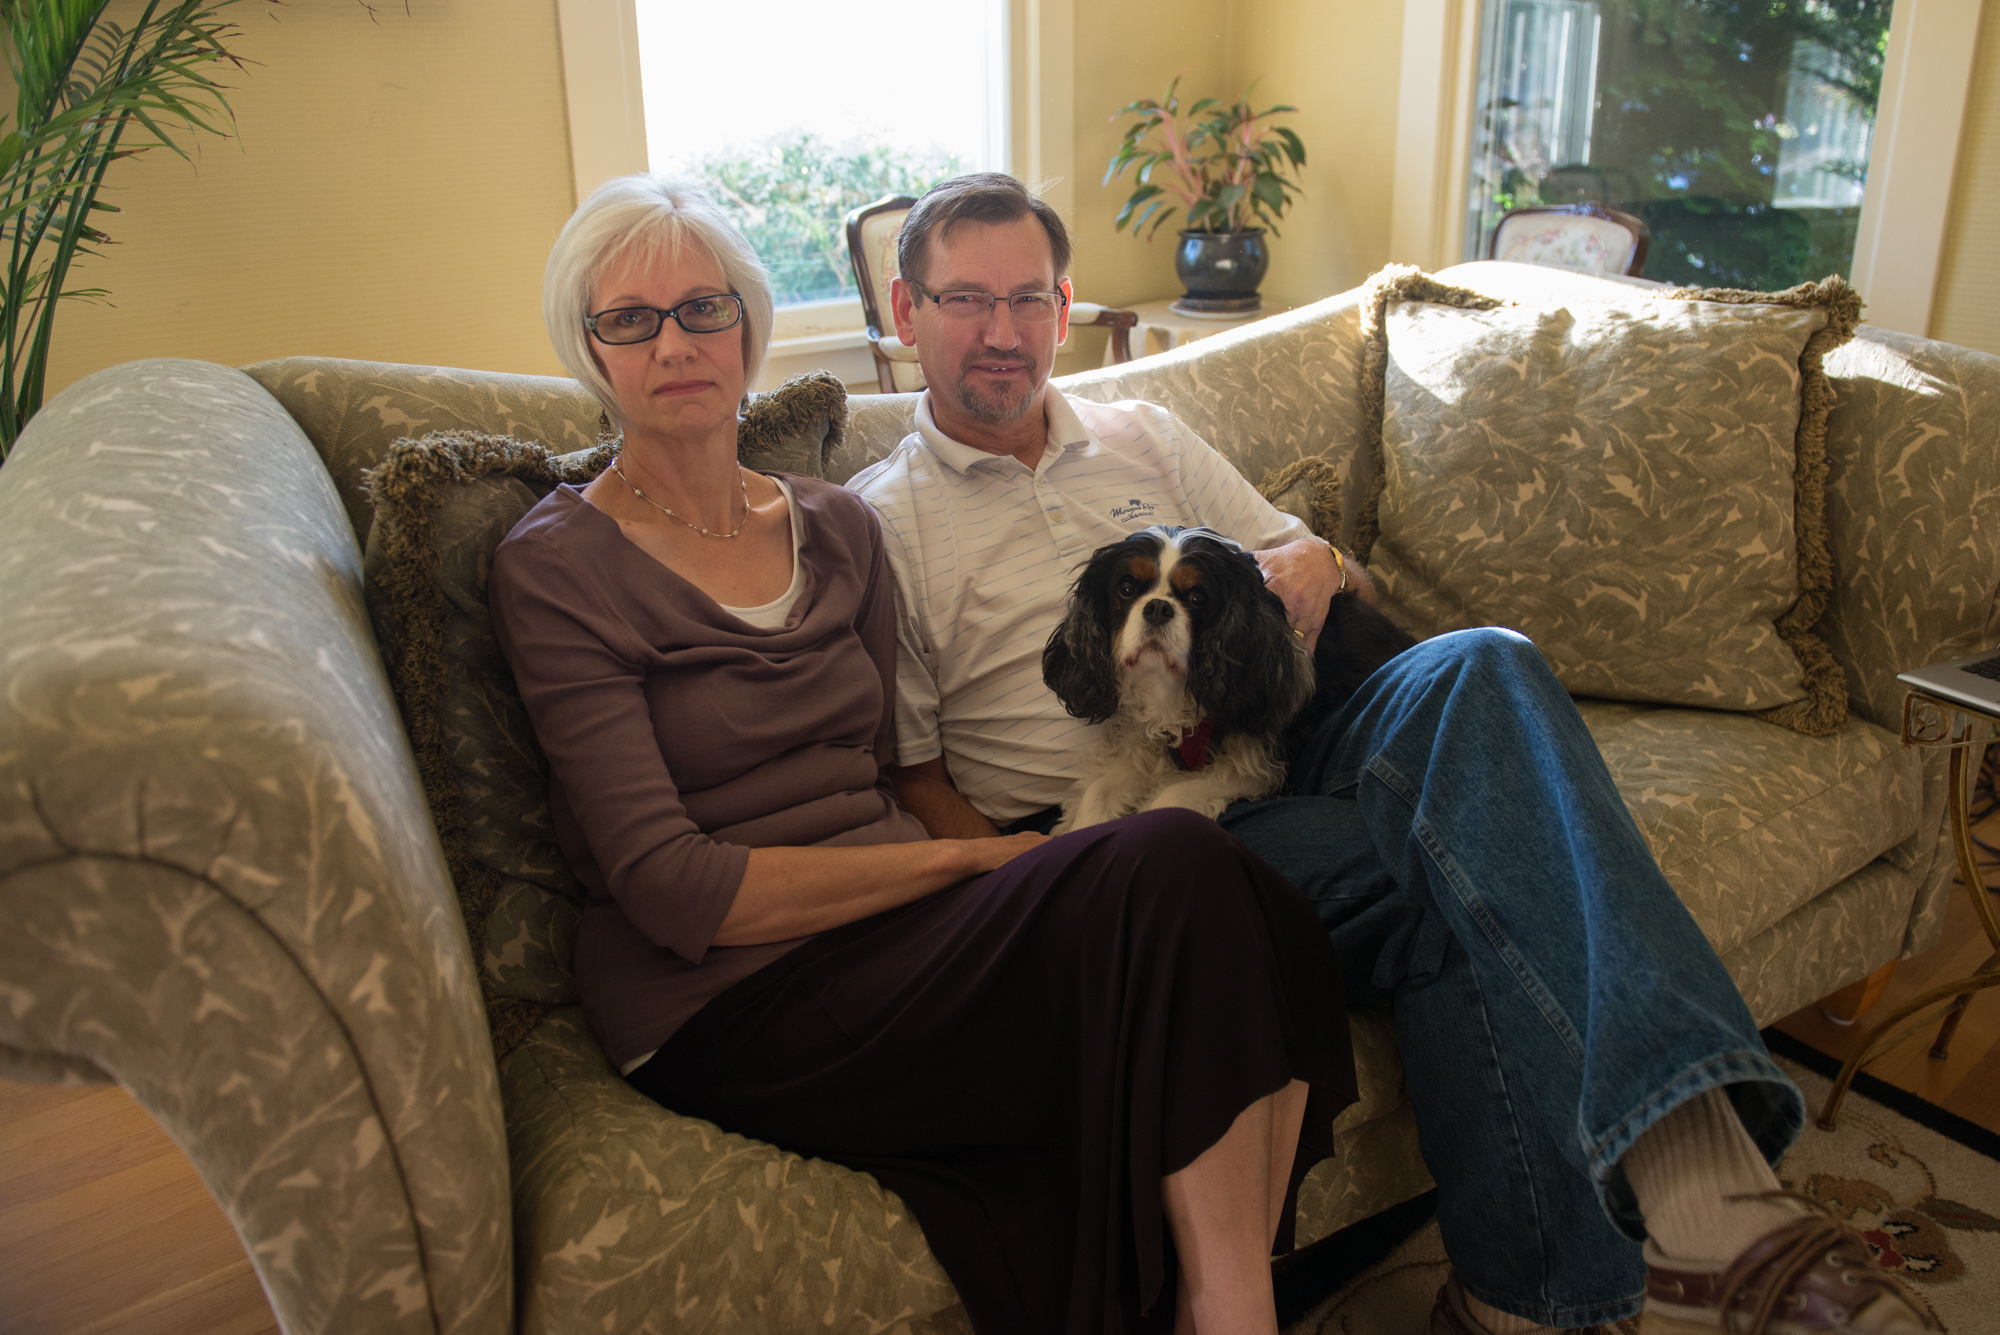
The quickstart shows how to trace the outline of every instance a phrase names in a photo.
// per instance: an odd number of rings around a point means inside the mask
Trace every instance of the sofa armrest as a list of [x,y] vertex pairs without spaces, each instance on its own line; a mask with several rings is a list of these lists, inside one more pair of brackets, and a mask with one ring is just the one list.
[[332,482],[299,428],[268,393],[240,372],[200,362],[153,360],[101,371],[60,394],[30,423],[0,477],[0,879],[0,1074],[31,1079],[96,1075],[125,1085],[185,1150],[238,1231],[285,1328],[325,1332],[508,1331],[512,1323],[508,1169],[498,1084],[465,931],[361,600],[359,553]]

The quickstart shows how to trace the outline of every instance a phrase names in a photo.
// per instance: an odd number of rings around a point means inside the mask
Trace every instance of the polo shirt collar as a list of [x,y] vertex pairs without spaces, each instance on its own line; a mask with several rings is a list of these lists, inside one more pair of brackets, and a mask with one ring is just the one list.
[[[941,460],[961,474],[977,464],[1005,457],[961,443],[945,435],[936,425],[931,412],[931,396],[927,388],[919,400],[915,415],[915,427],[929,449]],[[1069,448],[1088,443],[1092,438],[1066,399],[1052,384],[1045,387],[1044,406],[1049,428],[1047,446],[1040,467],[1045,468]]]

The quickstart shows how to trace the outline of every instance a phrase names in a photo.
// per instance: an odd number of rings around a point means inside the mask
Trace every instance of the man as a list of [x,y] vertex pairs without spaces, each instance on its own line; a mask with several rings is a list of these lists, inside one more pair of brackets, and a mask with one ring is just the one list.
[[[1454,1275],[1432,1311],[1433,1335],[1502,1335],[1613,1322],[1646,1303],[1645,1332],[1737,1330],[1768,1289],[1775,1330],[1930,1330],[1857,1239],[1785,1195],[1769,1169],[1804,1124],[1801,1096],[1769,1059],[1735,987],[1647,852],[1574,708],[1531,644],[1505,631],[1473,631],[1425,642],[1380,673],[1315,738],[1292,777],[1299,796],[1235,804],[1220,821],[1309,894],[1340,953],[1354,1002],[1391,1007]],[[906,219],[892,299],[898,336],[916,347],[928,384],[911,434],[892,456],[849,482],[882,515],[900,595],[899,792],[934,835],[964,837],[1035,825],[1070,787],[1091,737],[1041,683],[1039,659],[1079,563],[1097,546],[1154,523],[1207,524],[1253,550],[1301,635],[1313,639],[1343,575],[1328,546],[1267,504],[1227,462],[1156,405],[1073,403],[1047,384],[1070,301],[1068,236],[1055,212],[1007,176],[977,174],[935,186]],[[1722,1321],[1737,1271],[1749,1278],[1734,1326]],[[1372,600],[1364,571],[1350,558],[1346,572]]]

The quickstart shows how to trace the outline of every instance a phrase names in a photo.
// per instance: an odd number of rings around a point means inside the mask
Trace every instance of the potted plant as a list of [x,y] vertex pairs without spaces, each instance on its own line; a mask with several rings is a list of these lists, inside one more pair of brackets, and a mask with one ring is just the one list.
[[177,137],[224,133],[229,114],[224,87],[210,75],[219,66],[242,67],[226,45],[241,32],[220,13],[239,0],[148,0],[109,11],[106,0],[0,0],[0,42],[18,92],[11,117],[0,115],[0,247],[6,251],[0,274],[0,462],[4,460],[24,425],[41,406],[54,318],[62,298],[104,299],[102,289],[67,287],[71,262],[110,241],[97,224],[102,214],[121,211],[97,198],[110,163],[156,146],[187,157]]
[[1305,148],[1294,130],[1272,123],[1272,118],[1297,110],[1286,104],[1255,112],[1248,98],[1253,88],[1232,104],[1205,97],[1183,109],[1176,92],[1181,75],[1176,75],[1162,99],[1144,99],[1127,104],[1111,117],[1135,116],[1110,162],[1103,182],[1107,187],[1134,165],[1136,187],[1117,215],[1115,229],[1145,230],[1149,240],[1178,209],[1183,214],[1175,266],[1186,293],[1173,307],[1189,314],[1241,314],[1259,309],[1258,287],[1270,261],[1263,231],[1278,234],[1276,222],[1302,188],[1295,174],[1306,162]]

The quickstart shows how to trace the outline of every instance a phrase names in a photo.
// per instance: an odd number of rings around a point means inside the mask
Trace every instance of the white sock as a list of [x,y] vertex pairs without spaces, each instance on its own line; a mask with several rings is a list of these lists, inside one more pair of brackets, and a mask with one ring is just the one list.
[[1753,1242],[1806,1212],[1799,1203],[1785,1200],[1729,1200],[1782,1188],[1780,1183],[1742,1125],[1722,1088],[1713,1088],[1679,1106],[1640,1136],[1621,1161],[1655,1245],[1667,1255],[1681,1261],[1731,1262]]
[[1516,1316],[1503,1312],[1484,1303],[1467,1291],[1464,1295],[1466,1306],[1476,1321],[1493,1335],[1533,1335],[1548,1328],[1530,1319]]

